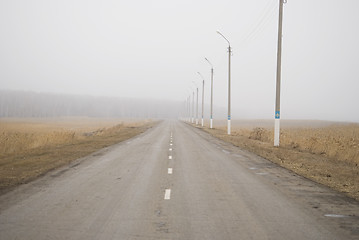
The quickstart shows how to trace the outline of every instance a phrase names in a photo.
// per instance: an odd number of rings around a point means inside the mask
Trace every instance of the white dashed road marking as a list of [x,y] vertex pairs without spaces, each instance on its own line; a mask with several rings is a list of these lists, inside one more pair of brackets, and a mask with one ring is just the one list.
[[269,173],[263,172],[259,172],[255,174],[259,175],[267,175]]
[[[172,189],[166,189],[165,191],[164,200],[170,200],[171,190]],[[170,146],[174,145],[172,144],[173,140],[172,137],[172,133],[171,131],[170,138]],[[168,168],[168,174],[172,174],[173,173],[173,169],[172,168]],[[169,157],[168,155],[168,159],[171,160],[172,158],[171,154]],[[172,151],[172,148],[169,148],[169,151]]]
[[170,200],[171,190],[172,189],[166,189],[165,192],[164,199],[166,200]]
[[344,218],[349,216],[334,214],[325,214],[324,216],[328,217],[339,218]]

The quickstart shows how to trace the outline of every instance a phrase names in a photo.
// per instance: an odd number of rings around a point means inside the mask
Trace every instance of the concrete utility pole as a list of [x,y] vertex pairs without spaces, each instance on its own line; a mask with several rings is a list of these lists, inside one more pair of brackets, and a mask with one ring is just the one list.
[[205,59],[211,66],[211,97],[210,112],[210,129],[214,128],[213,127],[213,75],[214,69],[213,71],[213,66],[210,61],[206,58]]
[[228,119],[227,130],[227,134],[230,135],[231,133],[231,52],[232,52],[229,40],[221,33],[218,30],[217,33],[221,35],[228,43],[229,46],[228,47],[229,60],[228,69]]
[[184,113],[183,114],[182,121],[186,122],[187,121],[188,107],[188,100],[187,97],[184,101]]
[[275,116],[274,137],[274,146],[279,146],[280,140],[280,98],[281,78],[281,65],[282,45],[282,30],[283,10],[283,4],[286,3],[286,0],[279,0],[279,13],[278,32],[278,36],[277,57],[277,63],[276,84],[276,93],[275,112]]
[[202,114],[201,125],[203,128],[204,124],[204,78],[200,72],[196,72],[201,76],[202,80]]
[[196,88],[197,92],[197,97],[196,112],[196,124],[197,126],[199,122],[198,115],[198,87]]
[[202,114],[201,125],[203,128],[204,124],[204,80],[201,82],[203,83],[202,86]]
[[188,121],[190,124],[191,120],[191,93],[188,97]]
[[193,95],[192,108],[192,118],[191,123],[194,123],[194,92],[193,90]]
[[198,87],[195,81],[192,81],[193,84],[196,88],[197,93],[197,97],[196,112],[196,124],[197,126],[199,122],[198,115]]
[[192,122],[191,121],[191,93],[188,97],[188,123]]

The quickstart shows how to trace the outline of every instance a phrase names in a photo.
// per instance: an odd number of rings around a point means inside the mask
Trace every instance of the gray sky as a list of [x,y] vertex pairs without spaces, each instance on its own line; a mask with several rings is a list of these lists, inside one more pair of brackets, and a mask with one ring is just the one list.
[[[0,0],[0,89],[123,97],[145,98],[184,101],[194,88],[193,80],[200,84],[199,70],[206,78],[205,101],[209,102],[210,67],[203,58],[207,57],[215,67],[215,105],[222,107],[227,107],[227,43],[215,31],[220,30],[231,42],[233,48],[232,67],[232,113],[235,118],[274,118],[274,110],[278,0],[243,1],[239,0],[172,0],[135,0],[131,1],[113,0]],[[282,103],[281,107],[282,119],[314,119],[352,121],[359,121],[359,19],[359,0],[289,0],[284,9],[283,48]]]

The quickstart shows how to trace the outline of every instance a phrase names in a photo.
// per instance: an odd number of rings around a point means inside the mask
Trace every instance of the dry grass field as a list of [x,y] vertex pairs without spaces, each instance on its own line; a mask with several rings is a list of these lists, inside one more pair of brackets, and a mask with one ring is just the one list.
[[359,124],[339,123],[320,121],[301,121],[281,120],[281,126],[280,147],[273,147],[273,121],[260,120],[248,121],[232,121],[232,133],[230,137],[226,133],[226,122],[217,122],[214,129],[204,128],[204,130],[215,136],[267,159],[310,179],[333,188],[359,200]]
[[69,163],[74,160],[92,153],[100,149],[130,138],[143,132],[155,124],[155,122],[149,121],[137,121],[114,119],[71,118],[70,118],[62,119],[0,119],[0,192],[5,191],[14,186],[34,179],[53,169]]

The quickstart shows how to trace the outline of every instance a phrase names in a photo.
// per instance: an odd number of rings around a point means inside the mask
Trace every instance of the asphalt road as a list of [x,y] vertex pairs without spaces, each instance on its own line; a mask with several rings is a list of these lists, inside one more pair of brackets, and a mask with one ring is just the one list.
[[66,167],[56,170],[33,182],[23,185],[0,197],[0,239],[144,239],[277,239],[359,239],[359,203],[325,187],[298,176],[259,157],[216,139],[198,129],[181,122],[168,120],[132,139],[102,150],[92,155],[77,161]]

